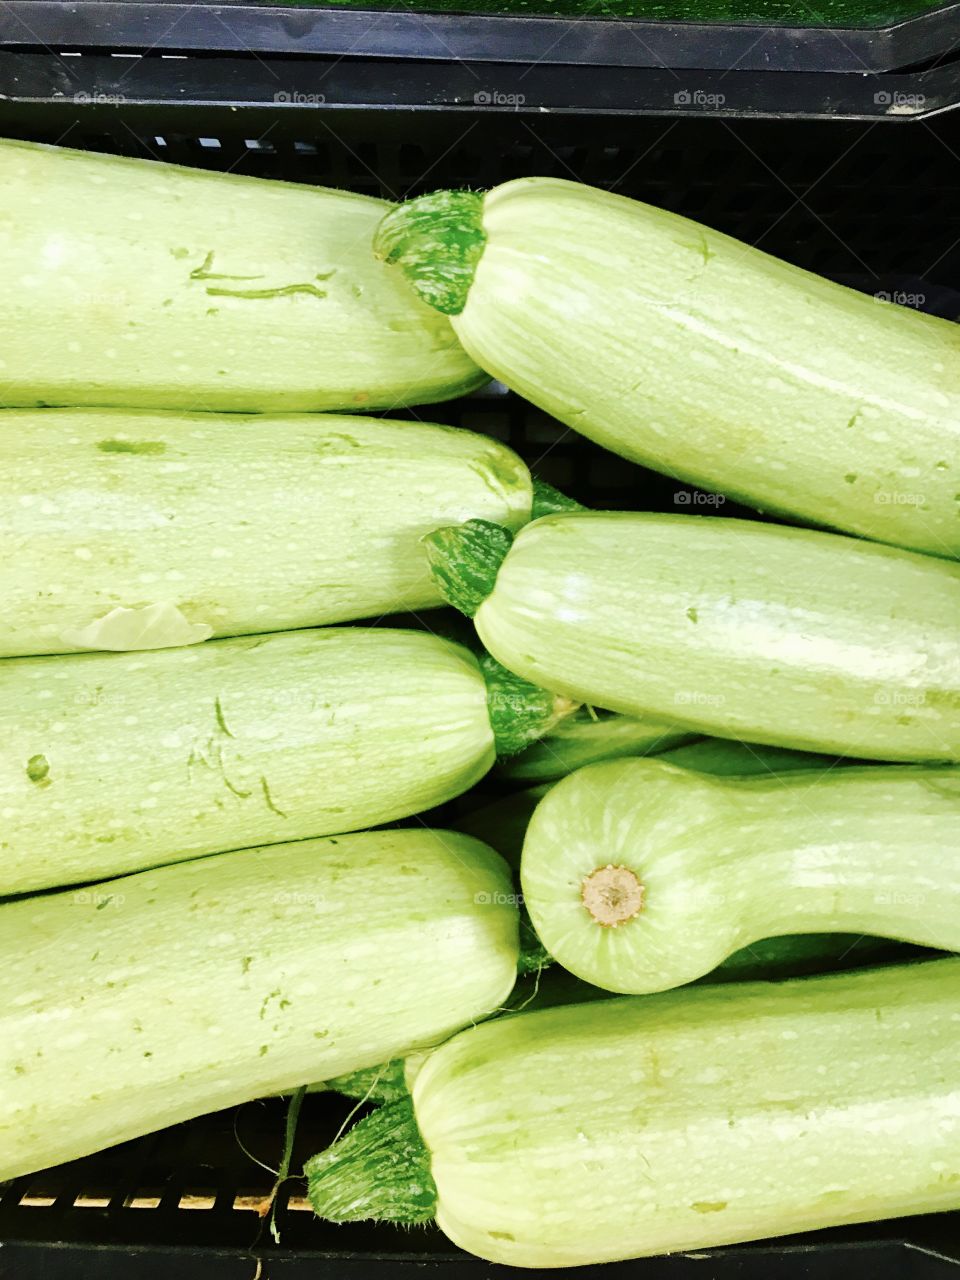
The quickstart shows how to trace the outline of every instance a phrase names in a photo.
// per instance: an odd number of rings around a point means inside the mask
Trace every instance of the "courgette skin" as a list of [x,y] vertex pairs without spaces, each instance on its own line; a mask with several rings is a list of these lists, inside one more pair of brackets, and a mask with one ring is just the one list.
[[[637,751],[638,755],[652,754],[662,761],[715,776],[765,776],[797,771],[825,774],[847,762],[835,758],[722,739],[702,738],[665,750]],[[524,837],[536,807],[552,786],[553,780],[507,793],[480,805],[469,806],[457,817],[456,828],[490,844],[518,871]],[[498,769],[512,779],[531,762],[539,775],[541,766],[559,771],[556,780],[575,770],[574,759],[580,755],[581,735],[567,737],[559,732],[560,727]],[[608,736],[596,733],[589,738],[591,753],[605,744],[612,749],[609,755],[598,756],[591,763],[622,757],[623,739],[644,736],[640,726],[649,723],[626,717],[609,717],[593,723],[610,726],[614,731]],[[574,751],[567,751],[568,740],[576,745]],[[550,750],[557,743],[559,751]]]
[[442,596],[431,576],[419,539],[442,523],[481,516],[515,528],[529,518],[532,494],[529,471],[508,447],[472,433],[428,424],[325,415],[242,416],[71,409],[0,412],[0,597],[5,601],[0,656],[70,652],[78,648],[77,635],[113,610],[170,602],[193,624],[205,624],[218,636],[294,629],[440,605]]
[[152,1130],[314,1079],[357,1070],[439,1040],[495,1008],[512,989],[517,959],[517,924],[506,867],[492,851],[467,837],[420,828],[360,834],[249,850],[145,872],[86,888],[0,905],[0,953],[4,978],[0,1002],[0,1072],[5,1086],[0,1121],[0,1178],[8,1178],[77,1157]]
[[599,760],[627,756],[655,755],[691,740],[693,736],[687,729],[679,729],[668,721],[614,715],[594,716],[584,709],[577,716],[566,719],[554,731],[504,763],[501,773],[512,781],[530,784],[554,781],[585,765]]
[[[437,192],[390,211],[377,234],[380,256],[401,266],[422,298],[449,314],[464,348],[494,376],[568,426],[634,461],[769,511],[941,556],[960,556],[960,382],[956,373],[960,331],[955,324],[832,283],[676,214],[565,180],[526,177],[481,194]],[[464,243],[479,245],[466,260]]]
[[384,202],[344,192],[189,169],[147,161],[9,141],[0,143],[0,185],[4,194],[4,219],[0,229],[0,273],[7,284],[0,334],[4,365],[0,370],[0,401],[6,406],[87,405],[251,412],[384,409],[454,397],[486,380],[460,346],[447,320],[429,309],[374,259],[369,247],[377,224],[389,207]]
[[[309,1194],[317,1212],[337,1220],[430,1213],[454,1244],[492,1262],[528,1267],[565,1267],[696,1249],[838,1225],[960,1208],[960,1126],[956,1103],[960,1082],[956,1037],[960,960],[946,960],[771,984],[701,987],[644,998],[626,997],[494,1020],[455,1036],[420,1064],[412,1088],[413,1114],[397,1109],[378,1123],[379,1111],[337,1146],[307,1162]],[[391,1203],[372,1178],[401,1145],[421,1151],[434,1186],[432,1206],[407,1194],[405,1204]]]
[[[667,718],[701,732],[783,747],[898,761],[960,761],[960,565],[825,532],[736,520],[651,514],[585,512],[544,517],[521,530],[475,606],[474,619],[481,641],[499,661],[525,678],[579,701],[628,714]],[[486,535],[481,521],[439,532],[427,539],[448,580],[472,562],[473,543]]]
[[470,788],[494,763],[494,744],[483,677],[468,651],[424,633],[383,629],[329,628],[216,641],[185,649],[133,654],[95,654],[5,660],[0,666],[0,810],[3,814],[0,893],[8,894],[122,874],[144,867],[259,844],[362,829],[430,808]]
[[524,901],[540,939],[556,960],[585,980],[618,992],[639,994],[668,989],[704,977],[739,949],[777,935],[832,932],[880,936],[947,951],[960,951],[960,769],[950,767],[848,768],[815,777],[799,772],[777,777],[712,778],[653,759],[612,761],[587,767],[558,783],[538,805],[527,830],[521,862]]

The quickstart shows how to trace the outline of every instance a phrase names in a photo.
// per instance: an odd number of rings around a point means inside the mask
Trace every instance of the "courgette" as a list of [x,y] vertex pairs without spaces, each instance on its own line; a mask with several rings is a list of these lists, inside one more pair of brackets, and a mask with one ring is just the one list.
[[703,986],[648,998],[624,997],[495,1020],[461,1033],[425,1058],[412,1084],[412,1097],[375,1112],[307,1164],[309,1197],[319,1215],[339,1222],[370,1218],[404,1222],[435,1221],[455,1244],[492,1262],[528,1267],[559,1267],[690,1250],[849,1223],[960,1208],[960,1055],[956,1053],[960,960],[945,960],[769,984]]
[[[715,776],[766,776],[798,771],[825,774],[848,762],[831,757],[722,739],[705,738],[654,754],[658,760]],[[539,803],[551,788],[551,783],[540,783],[468,807],[456,818],[456,828],[491,845],[518,871],[527,827]],[[559,734],[563,721],[544,738],[544,742],[563,741]],[[514,758],[519,761],[532,758],[537,742]],[[609,759],[620,759],[618,732],[612,739],[615,749]],[[603,724],[622,719],[631,724],[641,724],[627,717],[610,717],[599,722]],[[507,757],[501,771],[509,773],[513,758]],[[564,764],[571,764],[570,754],[560,756]]]
[[0,906],[0,1073],[5,1085],[0,1119],[0,1179],[41,1169],[182,1120],[315,1079],[363,1068],[437,1041],[495,1008],[510,993],[517,969],[517,920],[507,870],[495,853],[467,837],[418,827],[300,842],[231,853]]
[[436,571],[448,600],[472,616],[483,644],[500,662],[523,677],[582,702],[631,715],[649,715],[711,734],[779,746],[902,761],[960,761],[960,565],[830,533],[739,520],[654,514],[580,512],[543,517],[522,529],[511,546],[511,534],[479,520],[427,536]]
[[515,750],[570,707],[484,664],[484,671],[467,650],[426,633],[385,629],[331,628],[214,641],[190,648],[133,654],[93,654],[7,659],[0,663],[0,895],[105,877],[230,849],[361,829],[427,810],[465,791],[491,767],[498,746]]
[[367,410],[436,401],[458,395],[486,380],[460,346],[448,321],[415,298],[370,252],[371,237],[389,204],[355,194],[12,141],[0,142],[0,186],[4,194],[0,233],[0,273],[6,285],[0,336],[0,403],[6,406],[85,405],[231,411]]
[[293,629],[434,606],[443,603],[418,540],[437,525],[478,515],[515,527],[529,518],[532,498],[531,476],[519,458],[503,445],[473,433],[427,424],[320,415],[254,417],[80,409],[0,412],[0,594],[3,604],[0,656],[52,653],[118,645],[110,633],[115,611],[174,606],[192,627],[217,636]]
[[[379,256],[402,267],[418,295],[450,317],[463,346],[485,370],[570,427],[630,459],[761,508],[937,555],[960,556],[960,387],[954,375],[960,343],[955,324],[839,286],[671,212],[564,180],[525,177],[486,193],[438,192],[390,211],[376,235]],[[690,490],[680,490],[678,501],[692,502]]]
[[585,708],[556,726],[553,731],[504,763],[501,773],[512,781],[538,783],[556,780],[585,765],[599,760],[627,756],[654,755],[692,739],[691,733],[668,722],[655,719],[598,713]]
[[774,777],[709,777],[656,759],[611,761],[587,767],[558,783],[538,805],[526,833],[521,863],[524,902],[540,940],[555,960],[585,980],[614,991],[641,994],[682,985],[708,974],[734,952],[759,940],[785,934],[836,932],[881,936],[942,950],[960,951],[960,769],[948,767],[847,768],[811,778],[802,771]]
[[[833,932],[825,933],[789,934],[754,940],[723,959],[703,980],[717,982],[783,978],[905,958],[911,949],[887,938]],[[821,756],[716,739],[705,739],[658,755],[656,759],[717,776],[767,776],[802,770],[819,777],[843,763]],[[547,783],[498,797],[458,815],[455,828],[496,848],[519,878],[522,851],[527,829],[539,803],[551,788]],[[559,971],[545,946],[545,966],[536,976],[538,982],[556,982]],[[523,928],[533,930],[526,912],[522,909]],[[590,992],[597,988],[581,982],[582,988]]]

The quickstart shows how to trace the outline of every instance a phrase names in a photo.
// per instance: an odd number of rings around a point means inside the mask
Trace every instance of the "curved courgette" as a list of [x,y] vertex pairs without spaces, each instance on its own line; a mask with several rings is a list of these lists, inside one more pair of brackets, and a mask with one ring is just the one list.
[[4,601],[0,657],[112,647],[103,622],[115,610],[174,605],[191,626],[217,636],[294,629],[435,606],[443,602],[419,542],[424,534],[449,521],[479,515],[516,528],[530,517],[531,476],[519,458],[503,445],[472,433],[428,424],[316,415],[256,417],[72,409],[0,412],[0,597]]
[[[832,932],[782,935],[756,940],[725,957],[703,980],[717,982],[781,978],[828,971],[881,961],[894,962],[909,949],[886,938]],[[805,770],[810,776],[823,776],[846,762],[822,756],[718,739],[704,739],[660,753],[656,759],[715,776],[770,776]],[[551,786],[543,784],[510,793],[467,810],[456,819],[455,828],[494,847],[519,876],[524,839],[534,813]],[[550,956],[545,947],[548,965],[537,972],[537,982],[556,983],[564,971],[549,963]],[[585,992],[598,990],[574,978]]]
[[836,932],[882,936],[947,951],[960,951],[960,768],[848,768],[811,778],[801,771],[776,777],[710,777],[657,760],[618,760],[590,766],[559,782],[538,805],[527,831],[520,865],[524,902],[543,946],[560,964],[593,984],[624,993],[651,993],[688,983],[711,972],[731,954],[759,940],[785,934]]
[[704,986],[657,996],[604,1000],[486,1022],[455,1037],[425,1058],[412,1082],[412,1104],[401,1100],[376,1112],[307,1164],[309,1196],[317,1213],[332,1220],[435,1221],[455,1244],[489,1261],[525,1267],[563,1267],[703,1248],[843,1224],[960,1208],[957,1019],[960,1002],[960,960],[948,960],[769,984]]
[[960,385],[956,377],[960,332],[955,324],[842,287],[670,212],[564,180],[525,177],[485,194],[439,191],[388,213],[376,237],[379,255],[402,267],[419,296],[449,316],[464,347],[483,368],[559,420],[627,458],[768,510],[941,556],[960,556]]
[[[800,771],[824,775],[849,762],[831,757],[722,739],[705,738],[653,754],[659,760],[714,776],[768,776]],[[552,783],[544,782],[499,796],[482,804],[469,807],[459,815],[455,825],[460,830],[491,845],[518,871],[520,866],[521,853],[527,828],[537,806],[551,788]],[[563,751],[564,740],[559,734],[562,722],[542,740],[561,743],[561,758],[554,763],[572,764],[570,755]],[[609,759],[620,759],[620,735],[616,732],[611,741],[614,749]],[[598,723],[611,724],[621,719],[632,725],[646,723],[626,717],[609,717]],[[533,750],[539,743],[534,743],[515,758],[520,761],[534,757]],[[512,758],[507,758],[500,772],[510,772]],[[599,748],[601,740],[597,737],[593,744]],[[574,771],[572,766],[562,776]],[[550,758],[544,753],[544,762]]]
[[364,1068],[439,1040],[498,1006],[512,989],[517,962],[517,920],[506,867],[492,851],[465,836],[422,829],[368,833],[248,850],[149,871],[87,888],[0,905],[0,1072],[5,1084],[0,1117],[0,1179],[61,1162],[182,1120],[315,1079]]
[[656,719],[597,713],[583,709],[574,716],[569,717],[543,738],[533,743],[522,752],[504,762],[501,773],[512,781],[534,784],[556,780],[581,767],[599,760],[627,756],[655,755],[692,739],[692,733],[669,722]]
[[511,546],[511,534],[479,521],[428,535],[430,554],[448,600],[474,617],[480,639],[498,661],[525,678],[585,703],[628,714],[657,716],[702,732],[779,746],[902,761],[960,761],[960,565],[834,534],[747,521],[652,514],[578,512],[544,517],[522,529]]
[[0,895],[89,880],[231,849],[366,828],[426,810],[465,791],[489,770],[500,742],[516,750],[526,735],[545,730],[567,707],[548,695],[480,666],[465,649],[425,633],[384,629],[332,628],[217,641],[159,652],[6,659],[0,665]]
[[454,397],[486,380],[459,344],[448,321],[414,297],[369,251],[376,226],[390,206],[381,201],[344,192],[5,140],[0,145],[3,221],[0,225],[0,278],[7,282],[0,333],[0,403],[6,406],[85,405],[256,412],[385,409]]

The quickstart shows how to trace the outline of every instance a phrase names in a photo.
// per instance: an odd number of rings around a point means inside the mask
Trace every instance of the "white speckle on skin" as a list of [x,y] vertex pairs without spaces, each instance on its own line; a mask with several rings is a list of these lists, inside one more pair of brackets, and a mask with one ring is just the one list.
[[76,547],[74,553],[74,555],[79,559],[85,561],[91,561],[93,553],[88,547]]

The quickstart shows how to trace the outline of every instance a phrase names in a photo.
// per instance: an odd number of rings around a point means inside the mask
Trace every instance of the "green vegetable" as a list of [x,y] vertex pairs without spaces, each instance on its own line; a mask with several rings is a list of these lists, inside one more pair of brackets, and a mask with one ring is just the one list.
[[626,993],[647,993],[685,984],[709,973],[740,948],[777,935],[832,931],[878,935],[935,948],[960,951],[960,768],[846,768],[814,778],[800,771],[782,776],[713,778],[657,760],[617,760],[590,766],[559,782],[539,804],[527,830],[521,865],[524,902],[542,944],[560,964],[595,985]]
[[331,1091],[365,1102],[380,1104],[405,1097],[407,1093],[404,1071],[404,1059],[396,1058],[375,1066],[348,1073],[310,1087],[309,1092]]
[[598,716],[583,709],[579,713],[562,722],[546,737],[533,743],[520,754],[505,761],[502,773],[511,780],[536,783],[555,780],[582,766],[599,760],[625,756],[654,755],[691,738],[691,733],[665,721],[608,714]]
[[822,774],[827,774],[837,767],[859,762],[846,757],[835,757],[719,738],[703,738],[657,754],[657,759],[714,776],[779,775],[796,771],[817,771]]
[[[900,307],[822,279],[676,214],[564,180],[524,177],[487,193],[438,192],[401,206],[387,214],[375,239],[378,256],[401,267],[418,295],[452,319],[455,332],[476,363],[557,419],[635,462],[776,512],[941,556],[960,556],[960,389],[952,379],[958,341],[954,323]],[[680,489],[676,501],[691,503],[691,491]]]
[[960,761],[960,565],[833,534],[746,521],[651,514],[578,512],[545,517],[523,528],[504,555],[505,532],[478,520],[429,535],[426,541],[447,600],[474,616],[479,637],[495,658],[523,677],[571,698],[631,715],[648,715],[711,733],[781,746],[884,759]]
[[[432,578],[419,539],[440,524],[479,514],[515,527],[530,518],[532,483],[525,465],[506,447],[480,435],[427,424],[315,415],[252,417],[82,410],[10,411],[0,415],[0,507],[6,513],[0,535],[0,592],[5,606],[0,656],[62,652],[83,647],[158,647],[221,635],[291,629],[435,606],[443,601]],[[201,634],[164,629],[150,635],[117,633],[116,608],[141,611],[121,616],[133,623],[151,606],[181,613]]]
[[[810,933],[766,938],[752,942],[723,959],[703,980],[715,982],[781,978],[828,971],[886,959],[903,958],[908,949],[887,939],[842,933]],[[716,776],[780,773],[802,769],[811,770],[831,767],[828,758],[739,743],[708,739],[661,754],[657,759],[682,764]],[[458,829],[496,848],[518,875],[525,835],[535,809],[551,787],[546,784],[496,798],[461,815],[455,824]],[[542,983],[556,982],[565,971],[551,966],[538,975]],[[570,976],[572,982],[590,993],[598,989]],[[521,923],[528,929],[533,930],[524,910]],[[551,963],[550,953],[545,952],[547,965]]]
[[492,851],[467,837],[419,828],[343,836],[230,853],[0,907],[0,1070],[6,1095],[0,1122],[0,1178],[8,1178],[77,1157],[163,1126],[328,1075],[352,1071],[442,1039],[500,1004],[514,985],[517,956],[517,921],[506,868]]
[[[720,777],[776,774],[815,770],[825,775],[846,762],[827,755],[814,755],[808,751],[788,751],[777,746],[759,746],[752,742],[735,742],[719,737],[705,737],[668,750],[651,753],[664,762]],[[490,845],[516,870],[520,870],[520,856],[527,828],[537,806],[550,789],[550,783],[544,782],[537,786],[499,796],[466,810],[457,820],[457,829]],[[595,760],[620,758],[620,731],[611,734],[612,755],[599,757]],[[625,716],[603,718],[600,724],[641,724]],[[544,742],[560,741],[563,721],[545,737]],[[535,741],[515,759],[520,761],[534,758]],[[513,759],[506,759],[500,772],[510,773]],[[572,763],[568,753],[563,763]]]
[[428,1056],[413,1080],[412,1097],[376,1112],[307,1164],[308,1194],[317,1213],[335,1221],[375,1218],[404,1222],[435,1220],[455,1244],[493,1262],[529,1267],[561,1267],[694,1249],[894,1216],[960,1208],[957,1023],[960,1000],[960,960],[946,960],[768,985],[706,986],[645,998],[612,999],[491,1021],[460,1034]]
[[384,202],[344,192],[176,167],[147,161],[8,141],[0,143],[0,173],[5,215],[0,232],[0,273],[5,281],[0,399],[5,406],[84,405],[231,411],[365,410],[431,402],[458,395],[486,380],[458,344],[449,323],[415,298],[402,282],[375,261],[369,247],[378,222],[389,208]]
[[568,705],[485,664],[485,676],[467,650],[422,632],[351,628],[329,628],[210,642],[194,648],[125,655],[99,654],[13,659],[0,662],[0,807],[3,848],[0,895],[77,882],[246,846],[361,829],[426,810],[467,790],[490,768],[500,743],[513,750],[524,738],[550,727]]
[[582,708],[576,714],[562,721],[549,733],[517,755],[504,760],[499,772],[511,781],[534,783],[555,781],[588,764],[625,756],[655,756],[710,773],[739,774],[774,772],[821,767],[829,770],[838,761],[833,757],[717,738],[694,740],[691,733],[665,721],[613,714]]

